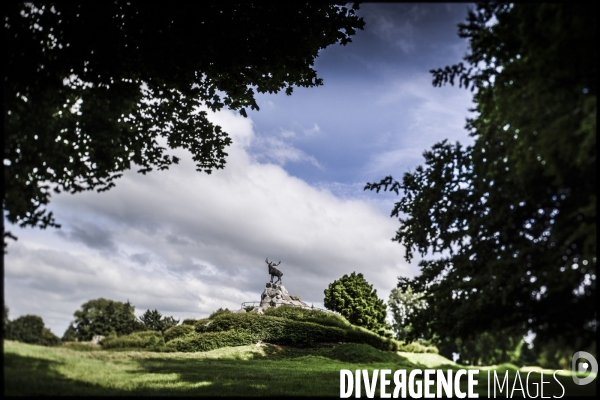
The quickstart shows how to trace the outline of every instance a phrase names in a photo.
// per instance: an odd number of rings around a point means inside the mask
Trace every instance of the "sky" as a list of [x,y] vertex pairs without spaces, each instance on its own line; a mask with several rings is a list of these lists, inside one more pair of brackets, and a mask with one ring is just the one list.
[[321,51],[314,66],[324,85],[311,88],[295,88],[291,97],[282,93],[256,96],[261,110],[249,112],[247,119],[226,109],[209,117],[233,138],[225,168],[209,175],[196,171],[188,151],[170,150],[183,160],[166,171],[153,171],[145,176],[128,170],[111,191],[53,195],[49,206],[61,229],[21,229],[5,221],[6,226],[19,240],[10,242],[4,258],[4,291],[10,320],[26,314],[39,315],[54,333],[61,337],[83,303],[100,297],[134,304],[138,316],[150,308],[180,319],[206,317],[218,308],[239,309],[242,302],[257,301],[270,278],[265,261],[281,261],[282,280],[289,293],[300,295],[305,302],[323,309],[324,290],[335,280],[353,272],[362,273],[385,302],[399,278],[418,275],[418,258],[409,264],[404,260],[404,247],[391,240],[400,223],[389,215],[399,196],[362,190],[366,184],[391,175],[398,179],[424,162],[422,153],[444,139],[469,145],[472,141],[464,128],[471,107],[472,92],[452,86],[434,88],[430,70],[459,62],[468,50],[468,42],[457,36],[457,24],[465,20],[469,4],[363,4],[358,12],[367,22],[347,46],[333,45]]

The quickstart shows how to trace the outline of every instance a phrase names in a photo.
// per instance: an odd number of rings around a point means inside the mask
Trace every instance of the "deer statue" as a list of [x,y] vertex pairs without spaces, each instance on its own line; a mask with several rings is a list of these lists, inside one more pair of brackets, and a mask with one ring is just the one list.
[[279,279],[275,283],[279,282],[280,284],[282,283],[281,278],[283,274],[283,273],[274,267],[275,266],[280,265],[281,261],[280,261],[276,264],[273,262],[269,262],[267,257],[266,262],[268,265],[268,271],[271,276],[271,278],[270,282],[273,283],[273,279],[275,275]]

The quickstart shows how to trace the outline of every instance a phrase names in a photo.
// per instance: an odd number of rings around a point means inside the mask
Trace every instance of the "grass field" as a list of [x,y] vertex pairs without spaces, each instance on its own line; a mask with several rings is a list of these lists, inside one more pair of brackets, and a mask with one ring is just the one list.
[[[436,354],[423,354],[383,352],[366,345],[355,344],[327,345],[309,349],[300,349],[266,344],[224,348],[202,353],[157,353],[138,351],[75,350],[64,347],[45,347],[4,340],[4,395],[173,395],[216,396],[340,396],[340,370],[375,369],[407,370],[431,368],[447,370],[464,368]],[[596,382],[586,386],[575,386],[569,372],[557,376],[565,389],[566,397],[577,395],[595,395]],[[544,396],[560,396],[562,390],[550,373],[545,379]],[[487,398],[487,369],[480,370],[476,392]],[[489,368],[503,374],[508,369],[511,387],[517,370],[509,365]],[[466,380],[461,382],[461,389],[466,390]],[[521,370],[523,383],[527,371]],[[388,391],[393,391],[393,382]]]

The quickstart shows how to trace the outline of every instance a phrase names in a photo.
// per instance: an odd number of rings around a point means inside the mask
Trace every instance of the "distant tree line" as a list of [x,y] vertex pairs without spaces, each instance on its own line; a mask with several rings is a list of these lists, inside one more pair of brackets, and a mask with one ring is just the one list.
[[4,304],[3,329],[3,335],[4,339],[13,340],[31,344],[36,344],[48,346],[58,345],[62,341],[55,335],[45,326],[42,318],[35,315],[24,315],[12,321],[8,318],[9,311],[8,307]]
[[4,339],[48,346],[58,345],[62,342],[81,341],[91,341],[94,336],[121,336],[142,331],[158,331],[162,333],[169,328],[177,325],[180,321],[171,316],[164,316],[157,310],[148,310],[137,319],[135,315],[135,308],[129,301],[123,302],[101,298],[87,301],[74,314],[75,319],[71,323],[65,332],[62,338],[57,337],[46,327],[42,318],[36,315],[28,315],[22,316],[12,321],[8,319],[9,309],[4,305],[3,335]]

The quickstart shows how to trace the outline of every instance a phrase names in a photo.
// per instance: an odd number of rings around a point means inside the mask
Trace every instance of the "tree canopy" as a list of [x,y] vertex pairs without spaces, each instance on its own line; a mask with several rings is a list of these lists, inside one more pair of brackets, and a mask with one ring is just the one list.
[[361,273],[357,274],[354,272],[349,275],[345,275],[341,278],[331,283],[328,288],[324,290],[325,295],[324,304],[326,308],[338,312],[354,325],[361,326],[373,331],[378,331],[386,328],[386,324],[385,320],[387,307],[383,300],[377,298],[377,291],[366,281]]
[[66,330],[63,340],[70,340],[89,341],[96,335],[108,336],[112,332],[118,336],[125,335],[144,329],[143,324],[137,320],[134,312],[136,308],[128,302],[122,302],[99,298],[84,303],[79,310],[74,313],[75,319]]
[[580,344],[581,348],[594,340],[597,322],[596,307],[596,104],[597,78],[596,16],[587,6],[579,4],[515,4],[483,3],[468,14],[467,22],[459,25],[459,35],[469,39],[470,51],[463,59],[467,62],[432,71],[435,86],[456,82],[474,91],[476,117],[467,120],[467,130],[476,139],[473,145],[465,147],[443,141],[424,153],[425,164],[404,175],[401,183],[389,176],[378,183],[369,183],[364,189],[403,191],[403,196],[391,213],[401,220],[394,240],[406,246],[406,260],[411,260],[415,251],[422,256],[438,255],[420,260],[421,275],[399,286],[411,285],[424,294],[428,305],[427,312],[417,313],[409,319],[417,331],[457,338],[467,338],[490,331],[534,332],[541,341],[558,338]]
[[60,344],[60,339],[49,330],[45,325],[42,318],[36,315],[24,315],[12,321],[8,320],[8,310],[5,305],[5,315],[3,336],[5,339],[18,341],[31,344],[36,344],[48,346],[51,346]]
[[159,331],[164,333],[167,329],[177,325],[180,321],[171,316],[164,316],[157,310],[148,310],[138,319],[142,324],[144,329],[149,330]]
[[172,4],[115,1],[107,3],[9,3],[5,9],[4,116],[4,189],[3,208],[9,221],[22,226],[60,226],[45,208],[52,192],[76,192],[95,189],[102,191],[110,189],[125,170],[135,167],[141,172],[167,168],[179,159],[166,153],[167,148],[184,148],[191,152],[198,170],[207,172],[224,167],[230,137],[219,127],[209,122],[206,110],[216,111],[226,107],[246,116],[246,108],[258,110],[255,93],[292,92],[294,86],[309,87],[323,84],[312,67],[319,50],[336,43],[347,44],[365,22],[354,13],[358,6],[317,3],[263,3],[182,3]]

